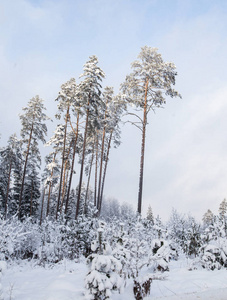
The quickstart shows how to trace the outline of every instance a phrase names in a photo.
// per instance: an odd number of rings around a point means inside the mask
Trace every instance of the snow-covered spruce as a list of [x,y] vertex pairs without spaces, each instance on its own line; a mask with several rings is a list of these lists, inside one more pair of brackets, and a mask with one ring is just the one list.
[[214,241],[210,241],[208,245],[204,245],[200,250],[200,254],[201,264],[203,268],[209,269],[211,270],[225,268],[227,267],[227,243],[226,238],[219,238],[218,240]]
[[102,300],[111,298],[112,291],[117,291],[122,292],[124,285],[124,279],[120,275],[122,272],[122,266],[119,260],[115,258],[112,254],[112,250],[110,246],[107,242],[103,242],[102,237],[103,229],[99,228],[98,233],[98,240],[92,242],[92,251],[99,253],[94,253],[89,256],[87,260],[90,269],[85,279],[85,286],[87,290],[84,297],[88,300]]

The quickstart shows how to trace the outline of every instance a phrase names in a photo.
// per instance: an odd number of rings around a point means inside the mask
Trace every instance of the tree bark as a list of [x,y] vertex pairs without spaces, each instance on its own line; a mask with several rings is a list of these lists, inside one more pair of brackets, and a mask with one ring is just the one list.
[[86,215],[87,211],[87,200],[89,187],[91,175],[92,168],[94,156],[94,145],[93,143],[92,158],[91,156],[90,168],[88,178],[86,191],[84,205],[84,215]]
[[145,143],[146,134],[147,116],[147,100],[148,84],[149,82],[147,78],[145,85],[145,93],[143,111],[143,115],[142,134],[141,152],[140,169],[139,183],[138,200],[138,206],[137,211],[141,216],[142,206],[142,200],[143,182],[144,164]]
[[[53,171],[53,167],[51,171],[50,181],[48,194],[47,207],[46,216],[50,215],[49,214],[50,200],[50,198],[52,185]],[[56,151],[54,154],[53,161],[54,164],[56,156]]]
[[98,209],[97,193],[97,178],[98,162],[98,137],[96,137],[96,154],[95,169],[95,180],[94,195],[94,207],[95,205]]
[[[101,195],[101,187],[102,175],[103,159],[104,150],[105,136],[106,129],[104,126],[102,137],[102,144],[101,148],[100,163],[99,178],[98,191],[98,195],[97,200],[98,206],[99,206]],[[106,114],[105,117],[106,119]]]
[[106,176],[107,168],[109,157],[109,153],[110,151],[112,138],[113,130],[112,130],[110,134],[107,148],[107,152],[105,165],[103,174],[102,185],[101,189],[100,204],[98,209],[99,211],[99,215],[101,212],[102,202],[103,198],[104,186]]
[[5,205],[5,219],[7,218],[8,202],[8,198],[10,185],[10,181],[12,166],[12,161],[10,161],[9,173],[8,177],[7,188],[6,196]]
[[57,220],[59,210],[61,194],[62,184],[63,171],[64,167],[65,154],[66,138],[67,131],[67,127],[69,112],[69,104],[68,106],[66,116],[65,126],[64,137],[63,151],[62,156],[62,163],[60,177],[59,189],[57,205],[56,214],[56,218]]
[[82,157],[81,166],[79,182],[78,191],[77,201],[76,212],[75,219],[77,219],[79,213],[81,193],[82,184],[83,174],[84,165],[85,155],[86,146],[87,132],[88,128],[89,112],[89,108],[90,102],[88,99],[86,115],[86,120],[84,134],[83,148],[82,153]]
[[32,182],[32,186],[30,196],[31,194],[30,199],[30,218],[32,214],[32,210],[33,196],[33,179]]
[[71,188],[72,178],[73,177],[74,165],[76,150],[78,136],[79,130],[79,113],[78,111],[77,118],[76,133],[75,138],[73,152],[71,167],[70,177],[69,180],[69,184],[68,188],[66,201],[65,208],[65,216],[67,213],[69,200]]
[[44,202],[45,196],[46,186],[43,191],[42,204],[41,209],[40,222],[40,226],[42,224],[42,220],[43,212]]

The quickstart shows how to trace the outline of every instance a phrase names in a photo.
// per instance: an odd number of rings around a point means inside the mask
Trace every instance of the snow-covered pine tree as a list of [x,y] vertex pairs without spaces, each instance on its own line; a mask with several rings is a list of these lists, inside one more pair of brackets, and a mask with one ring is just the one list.
[[66,165],[66,158],[68,154],[67,155],[66,147],[67,135],[68,125],[71,121],[70,120],[71,106],[76,102],[77,96],[77,87],[76,82],[74,78],[71,78],[70,80],[63,84],[62,83],[61,90],[57,98],[56,97],[56,101],[58,101],[58,113],[56,114],[56,118],[60,119],[62,114],[64,115],[65,123],[64,122],[63,144],[61,156],[61,160],[62,160],[60,176],[59,187],[57,205],[56,214],[56,218],[57,218],[61,205],[61,201],[63,204],[63,195],[64,191],[62,191],[62,189],[64,178],[64,169]]
[[154,218],[152,210],[151,205],[148,206],[147,215],[147,220],[152,224],[154,224]]
[[98,58],[94,55],[84,64],[84,72],[80,77],[84,78],[82,82],[79,84],[78,89],[79,93],[79,97],[83,106],[85,117],[85,124],[83,142],[83,146],[81,158],[81,167],[79,179],[78,192],[77,205],[75,218],[77,218],[79,213],[80,208],[81,192],[83,177],[86,147],[89,122],[93,124],[91,127],[95,128],[99,127],[98,116],[99,112],[102,108],[104,106],[103,102],[101,98],[101,82],[105,75],[101,68],[98,65]]
[[110,150],[112,143],[116,149],[120,144],[120,134],[121,132],[120,127],[120,123],[123,112],[126,110],[126,105],[124,100],[121,96],[120,94],[116,96],[113,96],[113,92],[111,87],[106,90],[106,97],[110,99],[107,102],[107,115],[105,127],[106,127],[105,132],[106,139],[104,148],[103,157],[104,165],[103,169],[103,173],[101,181],[101,188],[99,200],[99,204],[98,208],[100,213],[102,205],[103,195],[104,191],[104,187],[106,176]]
[[17,138],[16,134],[12,134],[14,135],[11,135],[8,141],[8,145],[4,148],[0,150],[0,184],[0,210],[4,213],[5,219],[7,216],[9,202],[9,199],[12,200],[12,196],[11,185],[10,187],[13,177],[13,173],[14,171],[22,161],[21,150],[21,143]]
[[202,219],[205,226],[207,225],[211,225],[213,223],[214,219],[214,215],[210,209],[209,208],[205,214],[204,214]]
[[143,111],[143,116],[141,117],[136,113],[130,113],[137,118],[136,122],[131,122],[141,129],[142,133],[141,153],[140,170],[139,183],[138,202],[138,206],[137,210],[139,214],[141,214],[142,204],[143,176],[145,146],[145,142],[147,119],[149,111],[161,106],[166,103],[165,96],[176,97],[181,95],[171,87],[175,84],[175,78],[177,74],[175,65],[173,63],[165,62],[159,53],[158,53],[156,48],[151,48],[146,46],[142,48],[137,61],[132,63],[132,73],[126,77],[125,82],[122,84],[121,89],[127,101]]
[[21,209],[21,215],[24,216],[36,216],[37,218],[38,207],[40,203],[39,202],[41,196],[40,189],[40,182],[39,173],[37,170],[36,163],[30,159],[28,163],[28,171],[25,182],[24,187],[24,198],[22,202]]
[[220,204],[219,209],[219,213],[221,217],[224,217],[226,215],[227,211],[227,202],[225,198]]
[[24,194],[24,187],[27,168],[31,153],[32,153],[34,158],[35,158],[39,161],[41,161],[39,148],[38,141],[45,143],[45,137],[47,133],[47,127],[45,121],[49,119],[44,112],[45,108],[42,99],[37,95],[31,99],[28,103],[27,107],[23,107],[24,114],[20,115],[21,124],[22,124],[21,134],[23,146],[25,147],[24,152],[24,159],[25,159],[23,167],[23,171],[21,187],[19,199],[18,213],[18,217],[21,218],[21,207]]
[[121,292],[124,286],[124,279],[120,275],[122,272],[122,266],[119,260],[115,258],[112,254],[112,250],[110,246],[107,242],[103,241],[103,228],[99,228],[97,240],[92,242],[92,250],[95,252],[89,256],[87,260],[90,269],[85,279],[85,286],[87,290],[85,295],[86,299],[93,300],[100,300],[111,299],[112,291],[117,291]]

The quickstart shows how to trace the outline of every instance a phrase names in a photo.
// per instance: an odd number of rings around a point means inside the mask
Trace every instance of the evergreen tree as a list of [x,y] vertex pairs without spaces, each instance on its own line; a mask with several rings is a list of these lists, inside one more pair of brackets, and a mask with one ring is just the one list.
[[96,128],[99,126],[98,119],[98,115],[103,106],[103,103],[101,97],[101,85],[100,83],[105,76],[104,72],[102,70],[98,65],[98,60],[96,56],[91,56],[88,62],[85,63],[84,68],[84,73],[80,76],[85,78],[79,85],[78,90],[79,88],[79,96],[83,104],[83,108],[85,109],[85,125],[83,141],[83,146],[81,158],[81,168],[80,172],[78,190],[77,203],[76,214],[75,219],[78,216],[80,208],[81,192],[83,176],[85,159],[85,154],[86,148],[87,138],[89,123],[93,123],[91,127]]
[[147,119],[149,111],[161,106],[166,102],[165,96],[176,97],[181,95],[171,87],[175,84],[175,78],[177,74],[175,70],[175,64],[164,62],[160,54],[158,53],[156,48],[151,48],[146,46],[142,48],[137,61],[133,62],[132,65],[133,72],[127,76],[125,81],[122,85],[121,88],[127,101],[143,111],[143,115],[141,118],[138,114],[132,113],[130,114],[137,117],[137,121],[132,123],[138,127],[139,127],[142,133],[141,153],[140,170],[138,200],[138,206],[137,210],[139,214],[141,214],[142,204],[142,199],[144,164],[145,143],[146,133]]
[[148,206],[147,215],[147,220],[149,220],[153,225],[154,223],[154,219],[152,210],[151,205]]
[[214,219],[214,215],[210,209],[209,208],[205,214],[204,214],[202,219],[205,225],[210,225],[212,224]]
[[71,79],[61,86],[61,90],[56,100],[57,101],[59,101],[58,106],[58,112],[56,115],[57,118],[60,119],[62,114],[64,114],[65,121],[64,128],[63,140],[62,157],[61,171],[60,175],[59,188],[57,205],[56,214],[56,218],[57,218],[59,210],[60,210],[61,202],[61,200],[63,204],[63,194],[62,190],[64,171],[64,167],[66,166],[67,162],[67,157],[66,145],[68,124],[70,121],[70,111],[72,106],[76,100],[77,89],[76,82],[74,78]]
[[49,119],[44,112],[45,108],[43,104],[43,100],[38,96],[34,96],[28,103],[27,107],[23,108],[24,114],[20,114],[20,118],[22,126],[21,132],[22,142],[25,148],[24,153],[24,159],[23,172],[20,192],[19,199],[18,213],[18,217],[21,218],[21,209],[22,201],[24,194],[24,186],[28,163],[32,153],[33,158],[35,159],[38,164],[36,165],[40,165],[41,161],[40,153],[38,145],[38,141],[45,143],[45,137],[47,133],[47,127],[45,121]]
[[219,213],[221,217],[224,217],[226,215],[227,211],[227,202],[225,198],[220,204],[219,209]]
[[22,156],[21,158],[21,144],[19,140],[17,139],[16,134],[12,134],[14,135],[11,135],[8,141],[8,145],[4,148],[0,150],[0,158],[1,162],[0,167],[0,205],[1,210],[4,211],[5,218],[7,217],[8,205],[9,205],[8,200],[12,200],[11,181],[12,183],[13,175],[12,177],[14,170],[19,166],[17,165],[21,163]]

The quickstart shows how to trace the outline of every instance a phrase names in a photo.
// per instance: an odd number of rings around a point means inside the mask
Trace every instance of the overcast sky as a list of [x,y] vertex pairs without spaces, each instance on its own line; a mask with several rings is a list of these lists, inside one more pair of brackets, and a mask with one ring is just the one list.
[[[57,109],[55,99],[62,83],[73,77],[77,79],[90,55],[98,55],[99,64],[106,74],[106,79],[102,85],[112,85],[116,92],[130,70],[130,63],[136,59],[141,47],[146,45],[158,48],[165,61],[174,62],[177,68],[176,88],[182,95],[183,99],[168,99],[165,108],[150,114],[146,143],[143,201],[143,213],[145,214],[150,203],[155,214],[166,220],[174,206],[180,213],[190,213],[197,218],[201,218],[208,208],[217,213],[220,202],[227,196],[227,44],[227,1],[214,0],[67,0],[0,0],[0,131],[1,135],[0,146],[5,146],[9,136],[15,132],[19,135],[20,131],[19,113],[31,98],[38,94],[44,99],[48,115],[53,118]],[[107,196],[131,203],[136,209],[138,189],[140,149],[141,138],[139,130],[127,124],[122,127],[122,143],[120,147],[111,151],[105,192]],[[56,122],[50,126],[49,136],[51,136]]]

